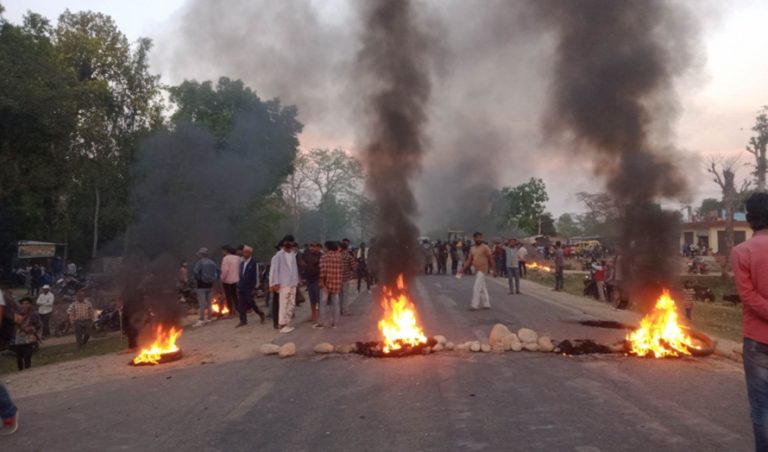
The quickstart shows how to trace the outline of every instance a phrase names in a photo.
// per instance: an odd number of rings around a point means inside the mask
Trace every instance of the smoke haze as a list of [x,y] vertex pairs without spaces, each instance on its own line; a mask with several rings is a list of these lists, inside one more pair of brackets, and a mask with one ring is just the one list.
[[624,248],[627,277],[640,302],[649,302],[658,297],[658,285],[668,286],[678,270],[666,258],[676,255],[678,231],[674,214],[664,212],[655,204],[664,198],[674,198],[683,194],[687,183],[674,162],[678,156],[670,141],[669,126],[679,113],[673,82],[690,67],[695,55],[697,30],[690,13],[677,3],[665,1],[634,1],[586,0],[581,2],[543,1],[534,3],[538,16],[551,27],[557,41],[549,108],[544,118],[544,127],[572,143],[579,152],[593,159],[595,172],[606,178],[608,191],[625,210],[623,234],[620,245]]
[[366,2],[360,4],[363,24],[360,49],[357,59],[358,82],[361,95],[364,128],[360,131],[362,154],[367,173],[366,185],[376,208],[376,265],[385,284],[392,284],[399,272],[409,276],[415,274],[420,265],[416,248],[419,231],[415,224],[417,206],[412,187],[413,178],[419,173],[426,148],[425,128],[427,121],[426,106],[430,96],[429,61],[429,40],[419,27],[415,10],[410,0],[392,0],[385,2]]

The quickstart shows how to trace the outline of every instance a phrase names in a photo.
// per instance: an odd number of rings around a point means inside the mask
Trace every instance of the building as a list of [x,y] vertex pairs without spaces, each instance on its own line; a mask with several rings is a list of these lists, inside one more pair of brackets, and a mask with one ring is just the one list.
[[[725,249],[725,220],[721,219],[708,219],[710,220],[685,223],[682,224],[682,230],[680,240],[680,247],[682,250],[685,245],[695,244],[702,249],[710,248],[714,254],[722,254],[720,250]],[[741,243],[752,237],[753,232],[746,221],[734,220],[734,245]]]

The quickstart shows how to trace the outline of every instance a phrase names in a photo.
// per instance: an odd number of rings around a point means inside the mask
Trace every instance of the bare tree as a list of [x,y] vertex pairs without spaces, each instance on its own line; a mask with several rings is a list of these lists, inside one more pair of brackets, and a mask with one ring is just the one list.
[[295,169],[293,174],[287,178],[282,187],[283,195],[291,210],[294,233],[297,234],[303,210],[309,208],[316,208],[322,221],[320,235],[322,240],[326,240],[329,206],[333,206],[340,202],[345,205],[357,205],[362,190],[363,170],[360,162],[339,148],[331,150],[327,149],[313,149],[298,156],[294,165]]
[[723,195],[723,205],[726,211],[725,226],[725,250],[717,250],[723,253],[725,259],[722,271],[722,277],[724,281],[728,281],[730,277],[730,252],[733,247],[734,241],[734,216],[735,208],[738,198],[748,190],[751,181],[746,179],[742,182],[739,189],[736,188],[736,167],[739,157],[731,158],[713,157],[708,161],[707,172],[712,174],[714,182],[721,188]]
[[307,190],[309,187],[309,180],[307,176],[306,166],[309,164],[309,158],[304,154],[299,153],[296,157],[294,164],[294,170],[286,179],[281,188],[284,199],[290,211],[292,226],[292,232],[294,236],[298,236],[300,226],[302,211],[308,198]]
[[766,153],[766,149],[768,144],[768,106],[763,106],[758,112],[755,124],[751,129],[757,134],[750,138],[749,144],[746,146],[747,151],[754,155],[755,159],[755,169],[754,173],[756,181],[757,191],[766,192],[766,173],[768,173],[768,161]]

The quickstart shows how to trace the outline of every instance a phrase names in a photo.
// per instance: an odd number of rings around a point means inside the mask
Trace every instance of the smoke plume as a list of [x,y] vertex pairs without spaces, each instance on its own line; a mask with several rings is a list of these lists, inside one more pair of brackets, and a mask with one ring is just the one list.
[[426,144],[425,129],[427,122],[426,106],[430,96],[429,61],[429,41],[426,34],[420,30],[414,7],[409,0],[393,0],[382,2],[366,2],[361,4],[363,21],[361,40],[362,44],[356,63],[360,78],[365,118],[362,150],[367,172],[367,187],[373,198],[377,210],[375,255],[377,260],[376,264],[385,284],[391,283],[398,273],[413,274],[418,266],[416,250],[418,230],[414,222],[417,208],[412,186],[413,178],[419,173]]
[[623,233],[620,245],[624,251],[625,273],[637,302],[646,303],[658,296],[658,285],[668,285],[677,270],[667,260],[676,253],[676,216],[662,211],[655,203],[681,195],[685,188],[685,179],[675,164],[676,153],[671,143],[668,125],[676,118],[678,111],[674,89],[674,80],[685,73],[692,61],[696,31],[690,15],[677,3],[665,1],[637,1],[585,0],[580,2],[558,1],[535,2],[535,7],[540,17],[553,28],[556,34],[556,52],[550,105],[545,120],[545,131],[570,139],[580,153],[593,159],[596,173],[606,177],[608,191],[625,210]]

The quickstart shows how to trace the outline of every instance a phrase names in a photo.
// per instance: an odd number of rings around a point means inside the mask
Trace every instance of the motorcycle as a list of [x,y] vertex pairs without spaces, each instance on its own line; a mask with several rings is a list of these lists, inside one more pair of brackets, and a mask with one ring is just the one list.
[[99,313],[94,323],[94,330],[97,332],[108,332],[117,331],[121,329],[120,314],[120,310],[114,307],[109,307]]
[[77,278],[73,276],[64,276],[55,282],[52,292],[58,297],[67,296],[73,296],[80,290],[86,287],[86,281]]

